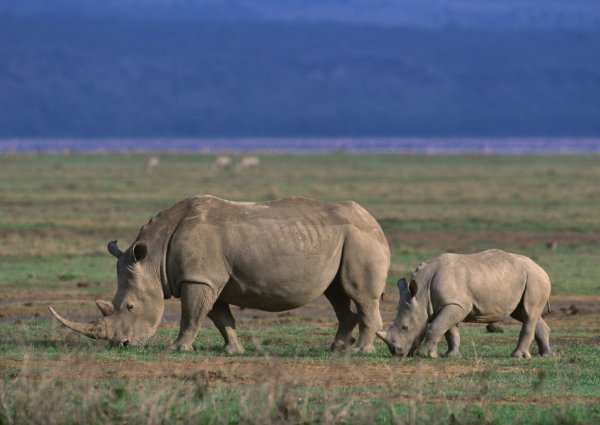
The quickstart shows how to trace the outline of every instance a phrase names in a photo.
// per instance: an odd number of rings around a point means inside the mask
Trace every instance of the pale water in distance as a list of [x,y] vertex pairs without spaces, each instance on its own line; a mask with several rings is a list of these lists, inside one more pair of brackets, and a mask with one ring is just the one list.
[[431,153],[489,153],[512,154],[545,153],[600,153],[600,138],[457,138],[237,138],[131,138],[85,139],[70,138],[58,139],[0,139],[0,153],[21,152],[25,153],[40,152],[291,152],[299,153],[352,152],[366,152]]

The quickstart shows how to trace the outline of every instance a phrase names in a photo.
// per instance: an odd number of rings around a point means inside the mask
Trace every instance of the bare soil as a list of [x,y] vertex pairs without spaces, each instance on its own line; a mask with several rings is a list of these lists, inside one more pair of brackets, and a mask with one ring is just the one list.
[[395,244],[399,246],[408,245],[412,247],[431,248],[438,250],[442,247],[448,252],[472,251],[474,246],[516,246],[524,249],[534,245],[545,244],[549,250],[560,249],[560,245],[572,248],[589,244],[600,245],[600,234],[594,233],[562,232],[539,232],[517,231],[494,232],[478,231],[459,231],[445,232],[434,230],[429,231],[415,230],[416,231],[387,232],[386,236],[391,245]]
[[299,385],[313,387],[323,387],[351,385],[380,385],[387,382],[391,385],[399,378],[410,376],[434,377],[442,374],[446,376],[457,376],[479,370],[483,370],[483,366],[466,367],[457,365],[411,364],[392,363],[388,365],[360,363],[360,367],[349,358],[333,359],[325,364],[309,360],[297,359],[290,361],[275,358],[259,357],[254,359],[222,357],[197,360],[142,361],[126,360],[67,359],[53,360],[29,360],[19,361],[5,358],[0,361],[1,367],[19,369],[19,375],[24,378],[43,379],[72,376],[82,379],[98,380],[105,379],[193,380],[234,384]]
[[[16,321],[42,317],[51,317],[47,307],[52,306],[69,318],[86,321],[96,319],[99,314],[93,301],[101,296],[82,291],[41,290],[23,289],[13,289],[0,294],[0,320],[11,320]],[[323,296],[314,302],[295,310],[278,313],[273,313],[250,309],[232,308],[234,316],[241,324],[260,319],[260,324],[269,325],[308,322],[312,324],[318,323],[324,326],[333,326],[337,321],[332,307]],[[550,301],[552,312],[544,315],[551,321],[563,316],[577,319],[583,321],[587,321],[588,315],[590,320],[600,312],[600,295],[589,296],[575,295],[552,295]],[[162,324],[166,329],[179,326],[180,308],[180,300],[166,300]],[[391,289],[385,295],[380,307],[383,319],[386,324],[394,319],[397,307],[398,295],[395,290]],[[212,323],[207,319],[203,326],[212,327]],[[110,295],[106,294],[103,298],[110,299]]]
[[[225,384],[248,384],[295,385],[313,387],[325,387],[351,385],[380,385],[387,382],[391,389],[407,377],[452,377],[483,370],[484,365],[449,365],[442,361],[429,364],[418,362],[403,363],[392,361],[388,364],[370,364],[360,361],[360,368],[352,357],[342,356],[326,362],[301,358],[292,360],[260,356],[255,358],[241,357],[230,357],[159,361],[112,360],[88,358],[74,358],[55,360],[17,360],[6,358],[0,359],[0,370],[19,370],[19,376],[34,379],[47,379],[52,377],[70,375],[92,380],[105,379],[193,380],[204,382],[217,382]],[[97,314],[91,294],[81,291],[50,291],[13,290],[3,293],[0,300],[0,320],[17,322],[32,317],[50,317],[47,309],[48,305],[58,306],[62,312],[77,320],[85,320],[96,318]],[[305,323],[330,328],[334,333],[336,318],[327,300],[322,297],[316,301],[306,306],[290,312],[270,313],[249,309],[233,309],[241,329],[245,325],[268,326]],[[588,331],[596,335],[600,344],[600,296],[578,296],[556,295],[551,298],[553,312],[545,317],[551,327],[574,326],[589,327]],[[177,328],[179,319],[179,301],[169,300],[161,327],[168,328]],[[398,296],[392,292],[384,297],[381,309],[385,324],[394,319]],[[509,320],[501,326],[518,326],[517,322]],[[206,326],[213,327],[208,320]]]

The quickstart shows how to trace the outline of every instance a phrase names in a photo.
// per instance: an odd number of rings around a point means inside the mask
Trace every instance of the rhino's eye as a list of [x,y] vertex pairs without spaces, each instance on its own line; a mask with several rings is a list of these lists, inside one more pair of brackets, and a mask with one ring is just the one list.
[[408,330],[408,326],[404,325],[402,325],[401,328],[403,330]]
[[128,311],[132,311],[134,306],[132,305],[134,304],[128,303],[127,302],[126,307]]

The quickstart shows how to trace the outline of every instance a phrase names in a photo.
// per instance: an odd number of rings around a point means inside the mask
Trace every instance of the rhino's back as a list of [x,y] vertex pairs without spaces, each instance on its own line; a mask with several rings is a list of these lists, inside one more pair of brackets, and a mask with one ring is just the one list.
[[431,296],[432,302],[440,307],[447,304],[459,304],[471,311],[466,321],[489,322],[502,320],[512,313],[519,304],[528,285],[535,286],[545,285],[549,280],[543,269],[529,258],[499,250],[489,250],[478,253],[468,255],[454,254],[444,254],[423,265],[423,270],[431,275]]
[[232,225],[253,223],[257,226],[261,223],[282,222],[305,222],[310,225],[324,227],[351,224],[366,231],[380,228],[372,216],[356,203],[351,201],[341,202],[324,202],[301,197],[291,197],[265,202],[244,202],[230,201],[208,195],[203,195],[190,198],[187,201],[194,212],[189,212],[189,216],[196,216],[206,223],[216,225]]

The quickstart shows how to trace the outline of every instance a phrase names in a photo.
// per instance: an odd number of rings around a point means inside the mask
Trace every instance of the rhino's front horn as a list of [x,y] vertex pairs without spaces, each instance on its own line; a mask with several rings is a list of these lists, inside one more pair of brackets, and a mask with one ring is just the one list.
[[110,253],[117,258],[120,258],[123,254],[123,252],[118,248],[117,241],[115,240],[108,243],[108,249],[109,253]]
[[93,339],[108,339],[106,325],[104,318],[89,324],[84,324],[73,322],[62,317],[56,311],[49,307],[49,309],[52,314],[60,323],[69,328],[83,335]]
[[376,334],[379,338],[383,340],[384,342],[389,343],[388,334],[388,332],[386,331],[377,331]]

